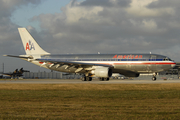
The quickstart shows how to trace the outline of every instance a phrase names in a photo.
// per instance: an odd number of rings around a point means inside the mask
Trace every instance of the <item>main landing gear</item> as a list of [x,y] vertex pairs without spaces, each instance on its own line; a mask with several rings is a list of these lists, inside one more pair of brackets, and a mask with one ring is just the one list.
[[[84,76],[80,79],[83,81],[92,81],[92,77]],[[100,81],[109,81],[109,78],[99,78]]]
[[152,80],[155,81],[156,81],[156,77],[157,73],[153,73],[153,75]]
[[99,78],[100,81],[109,81],[109,78]]
[[82,81],[92,81],[92,77],[84,76],[80,79],[82,79]]

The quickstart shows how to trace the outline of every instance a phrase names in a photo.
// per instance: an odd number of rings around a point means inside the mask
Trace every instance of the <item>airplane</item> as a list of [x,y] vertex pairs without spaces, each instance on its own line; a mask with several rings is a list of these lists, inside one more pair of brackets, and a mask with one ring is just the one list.
[[118,73],[123,75],[127,77],[139,77],[139,74],[146,73],[153,73],[153,75],[152,80],[155,81],[157,73],[163,71],[173,68],[176,64],[176,63],[166,56],[157,54],[138,54],[132,53],[126,54],[122,53],[114,54],[52,54],[45,51],[41,48],[35,40],[30,34],[27,30],[26,28],[18,28],[20,35],[26,54],[27,55],[5,55],[3,56],[14,57],[19,58],[27,61],[42,67],[52,70],[69,73],[76,73],[83,74],[82,80],[85,81],[91,81],[93,76],[94,77],[98,77],[101,81],[108,81],[110,77],[111,77],[113,73]]
[[24,75],[22,74],[25,72],[29,72],[31,71],[23,70],[23,68],[21,68],[18,72],[18,69],[17,69],[12,73],[0,73],[0,74],[4,75],[9,76],[13,79],[14,78],[18,78]]

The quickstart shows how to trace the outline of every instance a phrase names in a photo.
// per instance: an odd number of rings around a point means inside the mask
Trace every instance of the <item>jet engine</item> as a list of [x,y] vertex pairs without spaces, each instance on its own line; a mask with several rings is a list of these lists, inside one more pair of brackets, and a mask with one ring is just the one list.
[[112,76],[112,69],[111,69],[107,67],[98,67],[100,68],[96,68],[96,69],[91,71],[91,74],[95,75],[97,77],[108,78]]

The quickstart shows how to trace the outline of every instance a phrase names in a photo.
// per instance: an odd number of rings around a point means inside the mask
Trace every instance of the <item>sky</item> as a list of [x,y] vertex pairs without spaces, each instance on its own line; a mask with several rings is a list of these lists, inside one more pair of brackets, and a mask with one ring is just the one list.
[[0,0],[0,72],[4,63],[4,72],[8,72],[18,68],[24,67],[23,68],[34,72],[41,71],[48,71],[48,70],[19,59],[15,58],[4,57],[5,54],[16,55],[26,54],[25,53],[18,31],[17,27],[26,27],[31,34],[44,50],[51,53],[57,54],[78,53],[82,54],[97,53],[150,53],[161,54],[169,57],[177,62],[180,62],[180,8],[180,1],[176,0],[99,0]]

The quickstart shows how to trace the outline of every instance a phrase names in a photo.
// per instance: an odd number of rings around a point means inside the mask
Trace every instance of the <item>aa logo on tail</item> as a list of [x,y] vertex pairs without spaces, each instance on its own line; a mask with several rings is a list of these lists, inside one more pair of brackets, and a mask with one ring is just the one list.
[[26,50],[30,50],[34,49],[35,50],[34,44],[29,40],[29,43],[26,43]]

